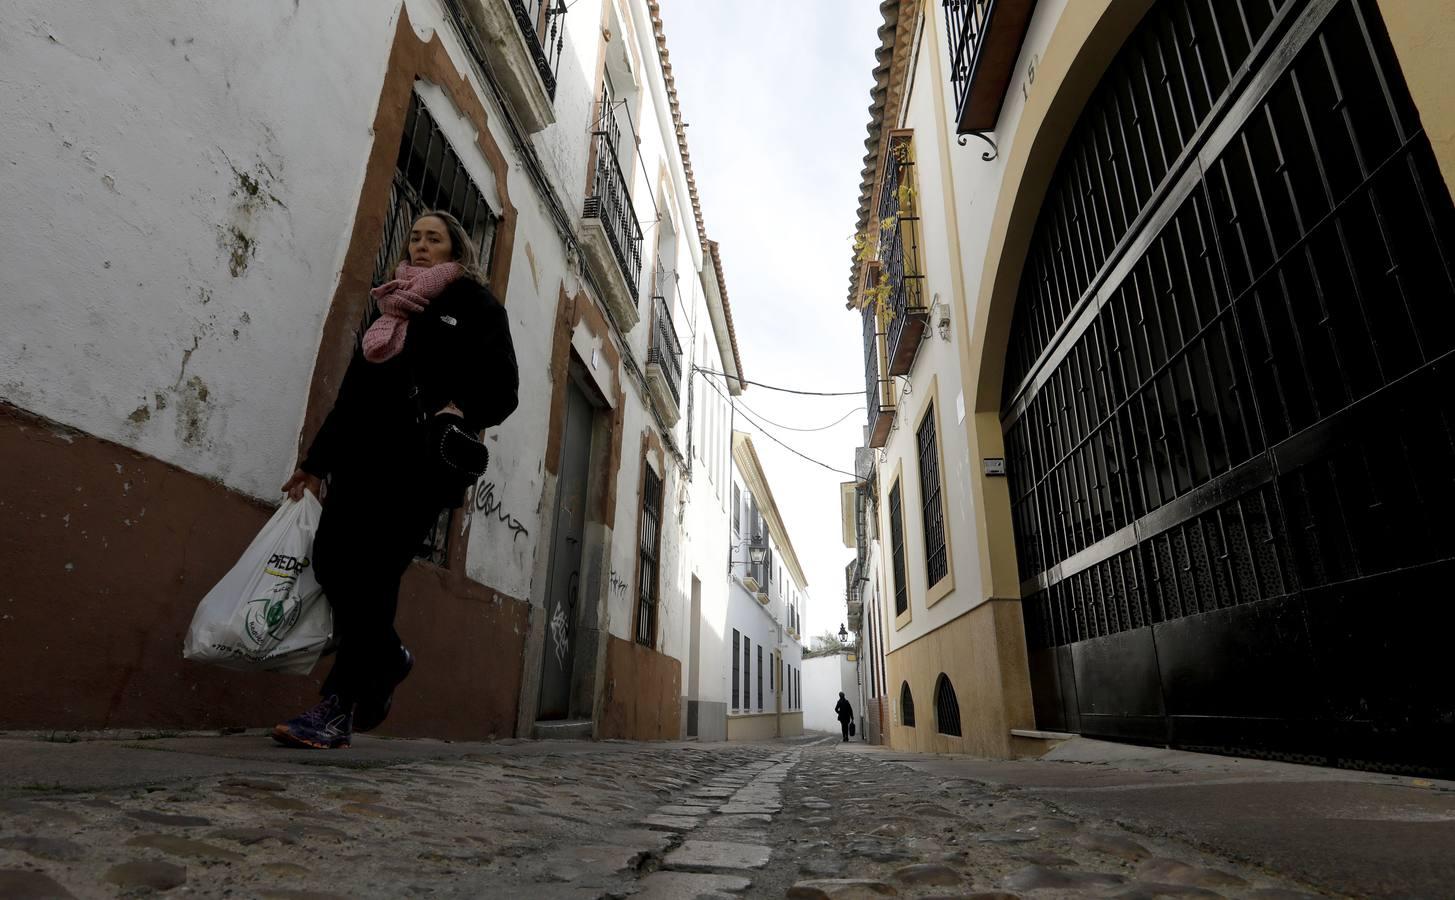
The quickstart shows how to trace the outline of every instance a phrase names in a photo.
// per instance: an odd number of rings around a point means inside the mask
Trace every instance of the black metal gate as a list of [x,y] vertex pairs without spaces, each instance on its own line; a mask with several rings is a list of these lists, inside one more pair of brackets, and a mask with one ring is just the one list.
[[1159,0],[1120,53],[1082,113],[1044,201],[1022,279],[1005,373],[1004,424],[1038,726],[1107,737],[1358,767],[1447,772],[1455,768],[1455,703],[1443,654],[1455,623],[1455,295],[1455,212],[1373,0]]

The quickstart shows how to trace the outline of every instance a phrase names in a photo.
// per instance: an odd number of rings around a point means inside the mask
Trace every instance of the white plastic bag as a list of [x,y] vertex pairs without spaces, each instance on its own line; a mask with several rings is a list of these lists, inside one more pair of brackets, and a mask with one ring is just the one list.
[[199,603],[184,643],[183,654],[186,659],[238,669],[308,674],[332,637],[332,611],[316,579],[312,563],[312,549],[322,510],[321,502],[306,489],[302,501],[285,500],[235,565]]

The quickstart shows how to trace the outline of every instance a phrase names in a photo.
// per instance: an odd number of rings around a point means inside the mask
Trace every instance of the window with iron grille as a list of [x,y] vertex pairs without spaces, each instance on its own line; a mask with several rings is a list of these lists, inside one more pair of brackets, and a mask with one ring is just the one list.
[[770,696],[774,694],[775,690],[775,669],[779,661],[776,653],[770,653],[769,660],[769,692]]
[[907,682],[902,683],[900,698],[901,724],[907,727],[915,727],[915,714],[913,698],[910,688]]
[[[497,220],[486,199],[419,96],[411,93],[385,214],[383,234],[375,258],[371,281],[376,286],[390,280],[403,256],[414,221],[422,211],[445,210],[459,219],[472,241],[483,266],[488,266],[491,260]],[[443,508],[414,556],[442,566],[447,563],[452,510]],[[376,303],[371,296],[367,301],[361,329],[379,315]]]
[[866,644],[869,649],[868,655],[869,679],[871,690],[871,695],[878,696],[877,687],[876,668],[877,660],[873,648],[875,644],[875,636],[874,619],[872,610],[865,616]]
[[908,600],[902,508],[901,483],[897,479],[890,491],[889,502],[892,560],[894,583],[894,595],[896,615],[903,615],[908,609]]
[[658,592],[658,560],[662,495],[662,482],[650,468],[645,466],[643,500],[640,521],[638,581],[639,600],[636,641],[647,647],[655,647]]
[[764,710],[763,663],[763,646],[760,644],[757,648],[757,675],[756,679],[757,689],[757,708],[760,712]]
[[733,509],[733,532],[735,536],[739,535],[741,531],[741,508],[742,504],[740,487],[734,482],[732,499]]
[[748,635],[743,635],[743,646],[744,666],[742,687],[743,695],[742,709],[746,712],[751,706],[751,700],[752,648],[751,640]]
[[731,693],[731,705],[733,710],[741,709],[740,702],[740,646],[739,642],[740,632],[736,629],[732,630],[732,670]]
[[946,674],[942,673],[938,677],[935,690],[936,730],[941,734],[958,737],[962,736],[959,704],[953,687]]
[[934,587],[948,572],[936,429],[935,408],[932,402],[917,432],[917,437],[927,573],[927,587]]

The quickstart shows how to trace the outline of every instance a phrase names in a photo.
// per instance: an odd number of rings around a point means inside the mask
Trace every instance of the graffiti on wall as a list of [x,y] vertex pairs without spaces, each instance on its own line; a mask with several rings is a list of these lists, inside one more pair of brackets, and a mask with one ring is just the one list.
[[626,597],[629,586],[620,576],[616,570],[612,570],[610,577],[610,587],[613,594],[619,597]]
[[[508,528],[512,533],[512,543],[519,537],[529,537],[530,532],[515,516],[503,508],[502,503],[495,495],[496,485],[492,480],[482,486],[478,483],[470,488],[466,496],[465,505],[468,510],[482,513],[488,518],[493,517]],[[474,515],[467,515],[462,517],[461,537],[468,535]]]

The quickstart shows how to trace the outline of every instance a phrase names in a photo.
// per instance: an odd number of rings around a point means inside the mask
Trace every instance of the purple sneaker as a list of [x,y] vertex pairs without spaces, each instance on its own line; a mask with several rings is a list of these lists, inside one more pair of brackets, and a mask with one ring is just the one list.
[[316,749],[345,749],[350,747],[353,728],[353,712],[343,704],[338,696],[330,695],[321,702],[299,716],[275,726],[272,736],[277,742],[286,746]]
[[414,657],[408,649],[401,646],[403,658],[399,668],[383,694],[360,700],[356,705],[354,716],[354,728],[361,732],[371,731],[383,723],[390,711],[395,688],[408,677],[414,664]]

